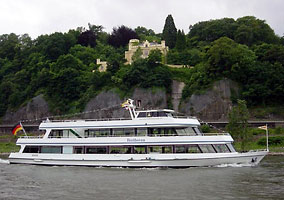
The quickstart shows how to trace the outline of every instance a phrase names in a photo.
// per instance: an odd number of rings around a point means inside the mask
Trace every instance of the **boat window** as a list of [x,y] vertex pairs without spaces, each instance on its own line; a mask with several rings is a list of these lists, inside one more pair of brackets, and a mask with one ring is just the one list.
[[52,130],[49,135],[49,138],[62,138],[63,136],[63,130]]
[[216,153],[216,152],[211,144],[205,145],[206,144],[202,145],[199,145],[200,148],[203,153]]
[[133,152],[131,150],[132,148],[128,146],[126,147],[110,147],[110,153],[113,154],[129,154]]
[[133,128],[128,128],[124,129],[124,135],[127,136],[134,136],[135,134],[135,129]]
[[175,152],[178,153],[201,153],[200,149],[199,149],[198,145],[179,145],[175,146]]
[[107,148],[105,147],[86,147],[86,154],[106,154],[107,152]]
[[185,146],[175,146],[175,153],[186,153],[187,151]]
[[138,114],[138,118],[146,117],[146,112],[141,112]]
[[134,149],[134,153],[137,154],[146,154],[146,147],[144,146],[135,146]]
[[148,146],[148,152],[151,153],[170,153],[174,152],[172,150],[172,146]]
[[113,136],[124,136],[124,132],[123,129],[113,129],[113,133],[112,131]]
[[161,128],[149,128],[149,133],[148,131],[149,136],[160,136],[161,134]]
[[61,154],[62,152],[62,146],[42,146],[41,149],[41,153],[54,153]]
[[154,117],[158,117],[158,113],[156,112],[151,112],[151,116]]
[[215,144],[213,145],[215,149],[217,152],[218,153],[229,153],[230,151],[228,147],[224,144]]
[[173,118],[173,117],[172,113],[168,112],[166,113],[167,117],[169,117]]
[[158,117],[167,117],[167,116],[166,112],[162,111],[161,111],[159,112],[158,113]]
[[73,152],[73,146],[63,146],[63,154],[72,154]]
[[100,129],[100,136],[109,136],[110,134],[110,129]]
[[176,136],[177,134],[174,128],[164,128],[163,131],[164,131],[164,135],[167,136]]
[[40,146],[26,146],[23,152],[24,153],[40,153]]
[[177,135],[177,134],[174,128],[149,128],[148,135],[151,136],[173,136]]
[[85,137],[99,137],[106,136],[110,135],[110,129],[87,129],[89,130],[85,130]]
[[91,129],[89,130],[85,130],[85,137],[99,137],[100,135],[100,133],[99,129]]
[[137,136],[146,136],[147,134],[147,128],[137,128]]
[[200,148],[199,149],[198,145],[188,145],[187,152],[188,153],[201,153]]
[[193,128],[195,132],[196,133],[198,134],[196,135],[201,135],[201,132],[199,128],[197,127],[193,127]]
[[74,154],[83,154],[84,152],[84,147],[74,147],[74,151],[73,149]]
[[235,148],[234,147],[230,142],[229,144],[227,144],[228,149],[229,147],[230,152],[236,152]]
[[187,127],[185,128],[177,128],[175,129],[178,135],[196,135],[196,134],[192,127]]

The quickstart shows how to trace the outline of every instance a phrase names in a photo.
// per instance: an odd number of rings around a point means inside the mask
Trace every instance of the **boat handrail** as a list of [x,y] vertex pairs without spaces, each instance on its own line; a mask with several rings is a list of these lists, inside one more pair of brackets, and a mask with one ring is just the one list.
[[[101,118],[99,119],[82,119],[66,120],[53,120],[43,121],[43,123],[56,122],[75,122],[82,121],[86,122],[99,121],[116,121],[129,120],[133,120],[130,118]],[[174,116],[171,118],[182,119],[196,119],[196,117],[190,116]],[[142,119],[150,119],[148,118],[155,119],[167,118],[169,117],[164,117],[158,116],[160,117],[149,117],[141,118]],[[140,118],[136,118],[139,119],[140,119]]]
[[66,120],[53,120],[43,121],[43,123],[54,122],[71,122],[86,121],[84,122],[91,121],[108,121],[123,120],[131,120],[131,118],[101,118],[99,119],[82,119]]
[[257,149],[253,150],[249,150],[248,152],[260,152],[267,151],[267,149]]
[[226,136],[231,134],[228,133],[202,133],[203,136],[216,136],[225,135]]
[[198,119],[196,117],[192,116],[173,116],[173,118],[184,119]]
[[45,137],[42,135],[40,136],[19,136],[20,139],[37,139]]
[[[87,137],[82,136],[82,138],[94,138],[111,137],[172,137],[189,136],[193,137],[198,136],[223,136],[221,135],[227,136],[231,134],[227,133],[208,133],[210,134],[194,135],[188,135],[184,134],[174,135],[154,135],[156,134],[150,135],[131,135],[100,135],[89,137],[91,136]],[[43,138],[43,136],[21,136],[18,138],[25,139],[36,139]],[[76,138],[78,137],[74,137],[56,136],[50,136],[47,138],[59,138],[57,139],[66,138]]]

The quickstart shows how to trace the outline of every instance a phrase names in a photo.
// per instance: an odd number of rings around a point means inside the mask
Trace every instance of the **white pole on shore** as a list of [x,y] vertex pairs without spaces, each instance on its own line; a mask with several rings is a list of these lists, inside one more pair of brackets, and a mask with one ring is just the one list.
[[23,131],[25,134],[26,137],[27,135],[27,134],[21,122],[20,121],[21,128],[22,126]]
[[269,147],[267,146],[269,146],[268,141],[268,125],[266,123],[266,144],[267,142],[266,150],[269,151]]

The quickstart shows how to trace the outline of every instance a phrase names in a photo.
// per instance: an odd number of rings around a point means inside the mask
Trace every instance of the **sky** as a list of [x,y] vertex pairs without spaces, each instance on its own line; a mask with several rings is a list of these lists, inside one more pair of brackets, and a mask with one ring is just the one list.
[[134,29],[138,26],[142,26],[153,30],[157,33],[161,33],[165,22],[166,17],[170,14],[173,16],[177,29],[183,29],[185,33],[188,33],[190,25],[203,21],[228,17],[236,19],[241,17],[250,15],[266,21],[278,36],[284,36],[284,0],[0,0],[0,35],[4,34],[15,33],[19,35],[27,33],[33,38],[37,37],[44,34],[50,34],[56,32],[67,32],[71,29],[75,29],[78,27],[88,27],[88,23],[95,25],[102,25],[105,29],[103,30],[111,34],[112,28],[124,25]]

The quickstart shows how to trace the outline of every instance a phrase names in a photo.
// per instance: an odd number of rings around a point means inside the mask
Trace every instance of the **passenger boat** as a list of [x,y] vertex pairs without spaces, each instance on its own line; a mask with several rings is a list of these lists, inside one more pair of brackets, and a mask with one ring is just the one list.
[[19,152],[10,154],[9,159],[11,164],[18,163],[25,164],[48,165],[65,165],[107,167],[188,167],[213,166],[224,164],[243,164],[255,165],[259,163],[269,151],[267,150],[253,151],[242,153],[236,152],[232,144],[234,140],[229,133],[202,133],[199,128],[201,123],[194,117],[184,117],[176,116],[174,111],[169,109],[155,110],[144,110],[136,111],[133,100],[129,99],[122,106],[130,112],[131,119],[83,120],[73,120],[57,121],[45,120],[40,124],[39,129],[46,131],[42,137],[33,137],[27,136],[19,138],[16,144],[21,146]]

